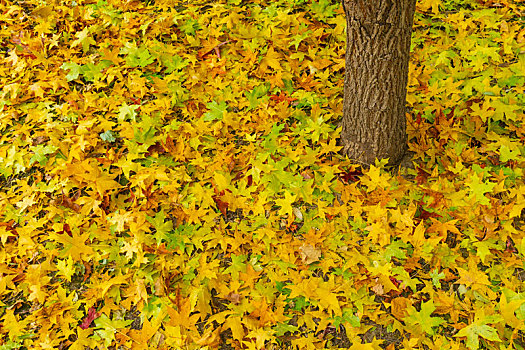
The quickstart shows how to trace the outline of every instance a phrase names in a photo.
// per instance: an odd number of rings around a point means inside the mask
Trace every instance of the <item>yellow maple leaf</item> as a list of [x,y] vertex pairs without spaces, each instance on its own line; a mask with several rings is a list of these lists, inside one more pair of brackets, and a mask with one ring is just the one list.
[[226,320],[223,325],[224,329],[228,329],[229,328],[232,332],[233,339],[240,341],[244,338],[245,334],[244,328],[241,321],[241,317],[237,316],[231,316],[226,319]]
[[488,280],[488,276],[483,272],[479,270],[473,265],[469,267],[469,271],[459,267],[457,269],[459,273],[460,279],[455,282],[459,284],[463,284],[467,287],[471,287],[473,289],[480,289],[484,286],[490,285],[490,281]]
[[45,89],[44,91],[42,82],[35,82],[29,86],[29,91],[31,91],[34,96],[37,97],[43,98],[45,93]]
[[348,349],[353,350],[378,350],[382,349],[380,345],[383,343],[383,340],[380,340],[375,338],[369,343],[362,344],[359,338],[357,338],[357,341],[353,343],[353,345]]
[[299,282],[292,285],[287,286],[291,291],[289,297],[294,298],[299,296],[303,296],[307,298],[317,298],[317,292],[319,281],[314,279],[304,279]]
[[166,337],[166,344],[173,347],[182,349],[184,346],[188,337],[184,334],[182,333],[181,328],[180,326],[172,326],[166,325],[164,326],[165,330],[164,334]]
[[125,228],[125,224],[132,220],[133,218],[133,214],[128,211],[120,210],[118,211],[113,213],[109,216],[107,218],[108,220],[112,225],[116,225],[115,230],[118,232],[122,232]]
[[79,229],[73,229],[71,235],[63,232],[51,233],[48,237],[58,243],[61,243],[63,246],[61,253],[62,256],[69,256],[75,261],[81,261],[83,256],[89,256],[93,254],[93,248],[89,245],[85,244],[89,238],[90,232],[88,231],[81,234]]
[[425,241],[425,232],[426,230],[424,225],[421,221],[415,228],[413,233],[406,236],[406,240],[412,244],[416,249],[420,249]]
[[128,283],[128,276],[122,275],[120,275],[103,282],[95,284],[94,287],[98,290],[100,290],[100,297],[104,297],[109,290],[114,286]]
[[267,52],[265,56],[262,60],[260,64],[260,70],[265,71],[267,66],[271,67],[272,68],[276,71],[280,71],[282,69],[280,64],[281,56],[280,54],[273,49],[273,47],[270,47]]
[[521,305],[525,303],[525,299],[517,299],[509,301],[507,300],[507,296],[503,292],[499,304],[499,308],[502,316],[505,321],[508,325],[514,329],[518,329],[522,330],[525,329],[525,325],[522,320],[520,320],[516,317],[515,312],[519,310]]
[[81,31],[76,33],[75,36],[78,38],[72,42],[70,47],[72,48],[81,45],[84,52],[88,52],[90,45],[96,44],[96,42],[90,35],[89,29],[90,28],[86,27]]
[[121,188],[122,187],[119,183],[115,181],[113,177],[103,174],[95,180],[95,182],[96,188],[100,196],[103,196],[106,191],[113,189]]
[[216,186],[217,184],[217,189],[219,192],[224,190],[227,189],[230,185],[231,180],[231,176],[228,174],[220,172],[215,172],[213,176]]
[[[160,327],[160,325],[145,318],[143,322],[140,330],[133,329],[129,332],[129,336],[133,339],[139,344],[147,344],[150,339],[155,335]],[[150,348],[146,345],[144,349]]]
[[336,316],[341,316],[342,314],[338,299],[337,298],[337,294],[334,293],[332,288],[325,284],[325,285],[321,284],[318,290],[318,293],[320,297],[319,302],[320,305],[331,312]]
[[195,325],[197,324],[197,320],[201,317],[200,313],[190,311],[192,310],[190,298],[184,298],[179,307],[177,311],[172,307],[168,307],[167,309],[170,320],[167,323],[168,326],[173,327],[181,326],[183,328],[191,330],[197,330]]
[[81,329],[83,328],[77,327],[76,330],[76,338],[77,338],[70,347],[69,349],[72,350],[84,350],[87,346],[88,348],[92,347],[96,347],[97,345],[97,341],[90,337],[93,333],[93,328]]
[[390,187],[390,182],[391,176],[386,173],[382,173],[380,168],[373,165],[371,165],[369,171],[365,175],[361,177],[361,183],[367,186],[369,192],[374,190],[378,188],[382,188],[386,189]]
[[67,259],[59,259],[57,262],[57,267],[60,273],[65,277],[67,281],[71,282],[71,279],[75,272],[75,269],[73,261],[70,255]]
[[424,11],[428,11],[431,7],[433,14],[438,14],[439,12],[439,8],[442,4],[442,0],[421,0],[417,2],[417,7]]
[[293,209],[292,205],[295,200],[297,196],[296,194],[292,194],[287,191],[285,191],[284,198],[278,199],[275,200],[276,205],[280,206],[281,207],[278,212],[279,216],[280,215],[288,214],[290,217],[293,213]]
[[258,349],[263,349],[265,341],[271,339],[271,336],[269,331],[262,328],[259,328],[252,330],[246,335],[250,338],[255,338],[256,345]]
[[437,220],[433,218],[430,218],[432,222],[433,222],[431,226],[429,227],[428,232],[436,232],[440,233],[440,236],[445,240],[447,236],[447,232],[451,232],[459,235],[461,234],[459,230],[456,226],[458,220],[451,220],[447,222],[442,222]]

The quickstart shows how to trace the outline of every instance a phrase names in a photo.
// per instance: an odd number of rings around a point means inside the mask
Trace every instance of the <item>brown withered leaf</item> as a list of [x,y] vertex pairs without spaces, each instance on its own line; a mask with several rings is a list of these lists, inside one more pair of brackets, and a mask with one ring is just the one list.
[[406,312],[407,307],[411,305],[411,303],[409,299],[402,297],[396,297],[398,298],[394,298],[391,302],[391,311],[394,316],[400,321],[404,319],[407,315],[407,310]]
[[304,264],[308,265],[318,261],[321,256],[321,249],[315,247],[310,244],[302,244],[304,245],[299,248],[301,254],[301,258]]

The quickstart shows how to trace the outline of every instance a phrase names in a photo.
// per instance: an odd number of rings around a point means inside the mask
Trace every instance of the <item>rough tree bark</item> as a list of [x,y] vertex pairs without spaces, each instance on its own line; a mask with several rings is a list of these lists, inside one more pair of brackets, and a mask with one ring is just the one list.
[[344,100],[341,138],[344,152],[352,159],[366,165],[373,164],[376,159],[389,158],[389,164],[398,165],[407,154],[406,137],[406,117],[405,113],[406,91],[411,35],[416,0],[342,0],[347,22],[347,30],[346,67],[344,89]]

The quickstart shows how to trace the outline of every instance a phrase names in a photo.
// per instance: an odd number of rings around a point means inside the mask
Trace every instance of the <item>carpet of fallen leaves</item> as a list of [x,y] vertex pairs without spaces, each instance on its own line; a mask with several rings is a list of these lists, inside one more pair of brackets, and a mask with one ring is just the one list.
[[340,1],[312,0],[145,1],[100,0],[44,1],[0,1],[0,247],[0,349],[308,349],[331,348],[372,349],[523,349],[525,345],[525,184],[523,170],[525,166],[525,8],[523,0],[421,0],[418,4],[414,28],[408,93],[408,136],[416,169],[388,170],[383,162],[362,170],[337,153],[343,90],[345,20]]

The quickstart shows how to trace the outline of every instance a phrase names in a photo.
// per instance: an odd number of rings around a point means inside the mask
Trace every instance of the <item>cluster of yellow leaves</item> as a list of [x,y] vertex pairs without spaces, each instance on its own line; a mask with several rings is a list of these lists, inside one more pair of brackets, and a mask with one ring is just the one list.
[[276,2],[225,0],[211,2],[86,0],[70,1],[30,1],[0,3],[0,215],[0,349],[100,349],[113,347],[137,349],[274,348],[431,349],[524,348],[525,340],[524,254],[525,164],[525,32],[522,3],[517,0],[427,0],[419,2],[414,29],[408,100],[409,147],[416,153],[416,170],[393,175],[384,170],[384,161],[363,172],[337,154],[338,119],[341,114],[346,23],[339,1],[284,0]]

